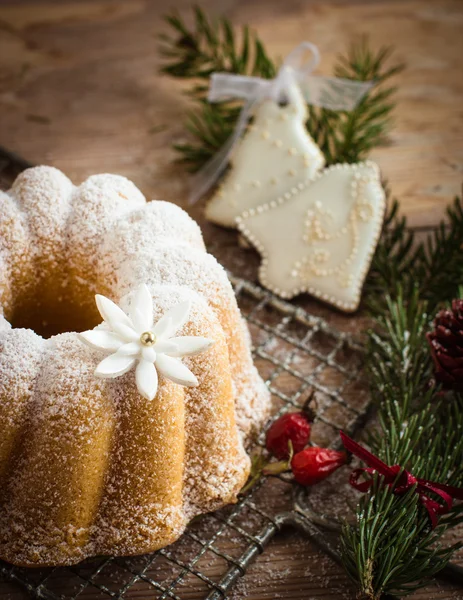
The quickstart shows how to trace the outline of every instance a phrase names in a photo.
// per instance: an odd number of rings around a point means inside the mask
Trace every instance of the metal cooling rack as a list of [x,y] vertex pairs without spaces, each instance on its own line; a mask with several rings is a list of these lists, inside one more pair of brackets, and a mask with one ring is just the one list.
[[[255,487],[234,505],[196,519],[190,524],[182,538],[172,545],[149,555],[125,558],[107,557],[88,560],[73,567],[38,569],[17,568],[0,561],[0,576],[19,585],[33,597],[51,600],[109,600],[120,600],[141,597],[163,600],[172,599],[179,600],[194,599],[223,600],[238,578],[245,575],[248,567],[283,527],[292,526],[300,529],[336,560],[336,528],[329,518],[311,508],[306,492],[284,478],[270,478],[262,477]],[[331,327],[323,320],[279,299],[272,294],[253,284],[230,274],[239,306],[250,328],[255,363],[271,392],[274,410],[272,421],[285,412],[303,406],[312,390],[316,391],[316,416],[312,431],[312,442],[322,445],[339,446],[339,428],[352,435],[363,423],[370,407],[369,396],[361,381],[362,345],[350,336]],[[12,157],[0,152],[0,186],[11,182],[10,174],[21,170]],[[269,500],[282,498],[281,488],[288,490],[289,485],[293,493],[289,505],[269,505]],[[327,533],[333,529],[335,536],[331,541]],[[257,443],[263,445],[264,431]]]

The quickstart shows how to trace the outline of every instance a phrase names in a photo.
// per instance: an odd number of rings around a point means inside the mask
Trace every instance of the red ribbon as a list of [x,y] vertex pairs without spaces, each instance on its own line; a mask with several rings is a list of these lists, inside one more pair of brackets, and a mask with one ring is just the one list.
[[[389,466],[341,431],[340,435],[345,448],[347,450],[367,464],[369,468],[358,468],[351,473],[350,484],[360,492],[366,492],[373,486],[373,481],[370,477],[364,481],[359,481],[363,473],[372,474],[376,472],[383,476],[386,484],[393,488],[394,493],[398,495],[404,494],[414,487],[420,501],[427,510],[431,521],[433,530],[438,522],[439,515],[446,514],[451,510],[454,499],[463,500],[463,489],[439,483],[416,477],[398,465]],[[438,502],[429,496],[429,492],[436,494],[443,502]]]

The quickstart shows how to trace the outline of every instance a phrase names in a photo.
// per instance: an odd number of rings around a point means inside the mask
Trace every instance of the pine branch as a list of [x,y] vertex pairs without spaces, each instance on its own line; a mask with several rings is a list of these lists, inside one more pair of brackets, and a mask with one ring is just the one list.
[[[380,458],[389,464],[399,464],[417,476],[454,485],[461,485],[463,478],[461,467],[463,459],[463,404],[452,404],[447,400],[434,404],[430,402],[432,391],[425,391],[429,361],[424,336],[428,319],[416,293],[406,308],[399,290],[396,301],[389,300],[389,316],[380,317],[381,334],[370,332],[369,345],[367,352],[371,383],[378,405],[380,431],[370,436],[370,445]],[[406,496],[396,496],[377,478],[371,492],[363,497],[357,509],[357,527],[344,526],[342,538],[343,562],[350,577],[359,583],[367,597],[376,600],[387,594],[398,596],[405,595],[427,584],[430,578],[444,567],[461,544],[445,547],[439,541],[448,528],[462,522],[463,516],[458,507],[441,519],[439,527],[431,531],[426,510],[418,502],[418,496],[412,491]]]
[[186,127],[191,136],[193,141],[189,143],[175,144],[174,147],[180,154],[180,162],[184,163],[190,171],[195,172],[216,154],[232,133],[240,110],[238,107],[220,104],[214,105],[202,101],[200,107],[197,111],[190,111],[187,118]]
[[[171,16],[166,19],[173,31],[173,36],[162,36],[161,52],[168,61],[162,70],[173,77],[190,80],[192,85],[189,93],[199,106],[188,114],[187,127],[191,137],[191,142],[175,145],[181,160],[192,171],[198,170],[217,152],[231,134],[238,115],[237,103],[229,102],[209,104],[205,101],[209,76],[213,71],[227,72],[271,78],[275,76],[278,68],[278,62],[269,58],[261,41],[246,25],[236,34],[230,22],[224,18],[215,20],[209,19],[200,8],[196,8],[194,25],[190,29],[179,16]],[[334,75],[358,81],[374,81],[376,85],[363,99],[355,109],[349,112],[333,111],[309,106],[308,130],[325,155],[327,164],[338,162],[356,162],[364,158],[370,150],[384,143],[392,122],[391,117],[395,88],[388,84],[389,80],[404,68],[402,64],[388,65],[391,53],[391,48],[382,48],[376,52],[369,49],[366,39],[362,38],[352,45],[347,56],[339,58]]]
[[[442,223],[436,232],[423,244],[416,244],[411,233],[407,233],[407,220],[398,218],[396,203],[392,204],[386,219],[383,235],[375,255],[368,289],[370,296],[369,306],[374,319],[373,328],[368,332],[367,359],[367,373],[378,410],[379,429],[369,435],[371,450],[390,465],[399,464],[418,477],[458,486],[463,485],[463,401],[461,397],[440,397],[428,384],[431,378],[431,361],[425,334],[430,328],[434,312],[440,303],[449,302],[458,291],[458,284],[461,280],[461,264],[457,258],[461,250],[463,219],[460,199],[449,210],[449,223]],[[431,530],[426,510],[418,501],[418,496],[412,492],[410,496],[395,496],[379,477],[373,489],[362,498],[357,509],[357,527],[345,525],[342,537],[343,562],[351,578],[357,581],[368,598],[376,600],[387,594],[403,596],[426,584],[430,578],[444,567],[460,544],[446,547],[439,540],[449,528],[463,522],[463,505],[457,505],[440,520],[438,528]],[[385,302],[377,298],[382,289],[391,291]]]
[[399,216],[399,202],[395,199],[391,201],[389,191],[386,187],[388,203],[381,236],[372,262],[364,290],[364,298],[371,314],[380,314],[386,307],[384,290],[398,290],[399,285],[403,296],[409,299],[416,285],[416,273],[419,262],[422,258],[423,246],[416,246],[414,232],[408,227],[406,218]]
[[255,33],[245,26],[240,31],[241,46],[238,48],[237,36],[229,20],[225,18],[209,19],[199,6],[195,6],[194,11],[194,23],[192,28],[188,28],[184,21],[177,15],[166,16],[165,20],[172,27],[174,37],[162,34],[160,52],[170,62],[163,67],[162,72],[175,77],[194,80],[206,80],[205,84],[199,84],[193,90],[193,94],[204,100],[208,84],[208,80],[212,72],[225,72],[260,76],[266,78],[274,77],[276,72],[275,65],[268,57],[262,43]]
[[430,530],[414,489],[400,497],[393,494],[389,488],[384,486],[380,478],[376,477],[371,493],[361,498],[357,513],[357,528],[345,525],[343,529],[342,540],[343,563],[349,576],[360,585],[362,592],[372,600],[378,600],[387,594],[395,596],[404,596],[418,589],[424,585],[447,564],[453,553],[459,546],[442,547],[441,539],[446,527],[442,525],[434,530]]
[[[386,310],[381,312],[376,316],[374,328],[369,331],[366,352],[367,356],[375,358],[367,361],[368,374],[371,386],[380,396],[375,396],[381,408],[379,416],[387,422],[383,429],[400,437],[400,429],[404,421],[409,417],[411,406],[415,408],[417,403],[426,405],[429,399],[426,389],[429,379],[429,369],[431,361],[427,344],[422,342],[429,327],[429,318],[426,311],[426,304],[420,301],[417,287],[409,298],[405,298],[400,285],[396,291],[394,299],[386,295]],[[401,398],[400,404],[396,402],[396,398]]]
[[426,278],[423,282],[422,287],[424,297],[428,298],[434,311],[442,300],[456,297],[459,292],[458,288],[463,281],[463,262],[462,258],[463,236],[463,205],[461,199],[456,197],[453,204],[447,208],[447,222],[442,222],[424,246],[423,257],[423,270]]
[[339,162],[354,163],[365,158],[372,149],[385,143],[387,134],[392,124],[391,114],[394,107],[393,97],[397,88],[387,85],[390,79],[404,69],[403,64],[397,63],[389,67],[388,63],[392,53],[391,47],[384,47],[375,52],[369,48],[367,38],[362,38],[352,44],[346,56],[340,56],[334,70],[334,76],[357,81],[375,81],[375,86],[352,111],[345,112],[322,109],[309,106],[309,117],[307,128],[323,152],[328,165]]
[[386,308],[384,290],[398,290],[399,283],[404,298],[410,298],[415,287],[419,284],[420,298],[428,300],[428,312],[435,313],[441,303],[459,295],[459,286],[463,280],[463,262],[461,258],[463,239],[463,202],[458,196],[447,209],[447,216],[424,243],[416,243],[414,233],[409,227],[406,218],[398,216],[399,204],[397,200],[391,200],[387,188],[388,206],[379,243],[376,250],[365,286],[365,300],[371,314],[378,314]]

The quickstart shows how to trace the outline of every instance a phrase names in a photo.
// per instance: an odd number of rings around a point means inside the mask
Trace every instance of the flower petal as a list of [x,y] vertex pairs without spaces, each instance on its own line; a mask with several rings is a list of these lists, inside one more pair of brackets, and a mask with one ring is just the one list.
[[153,363],[143,360],[138,363],[136,370],[136,382],[138,390],[143,397],[149,400],[153,400],[157,392],[158,384],[158,377],[156,369]]
[[164,315],[156,324],[152,330],[158,338],[163,337],[161,338],[168,337],[167,334],[171,329],[172,327],[172,319],[168,315]]
[[152,331],[157,335],[161,335],[157,330],[157,329],[165,318],[170,318],[171,320],[170,326],[162,332],[163,337],[169,337],[175,334],[184,324],[188,319],[190,311],[191,305],[190,301],[186,301],[178,304],[173,307],[168,311],[164,315],[156,325]]
[[136,359],[130,356],[124,356],[114,353],[99,363],[95,370],[95,376],[102,378],[114,378],[122,375],[129,371],[134,366]]
[[95,298],[98,309],[103,319],[113,328],[114,323],[120,323],[124,324],[129,327],[134,327],[129,317],[113,302],[107,298],[99,294],[96,294]]
[[134,295],[129,313],[135,327],[139,333],[150,330],[153,324],[153,303],[151,294],[148,288],[145,284],[141,284]]
[[180,336],[182,337],[171,338],[169,341],[175,344],[177,348],[175,352],[165,351],[169,356],[178,357],[196,355],[203,352],[212,346],[215,342],[214,340],[203,337],[187,336]]
[[179,360],[163,354],[158,354],[156,361],[156,366],[161,373],[167,378],[178,384],[185,386],[198,386],[198,381],[194,374]]
[[177,349],[177,345],[171,340],[160,340],[160,341],[156,343],[154,347],[157,352],[164,353],[169,353],[169,354],[176,351]]
[[117,334],[103,330],[95,330],[86,331],[78,334],[81,340],[91,347],[101,350],[117,351],[124,342]]
[[141,312],[137,309],[131,309],[130,314],[135,330],[140,334],[150,329],[145,326],[146,320]]
[[142,355],[143,359],[149,362],[154,363],[157,354],[154,348],[152,347],[143,347],[142,350]]
[[114,332],[121,336],[126,342],[134,342],[138,341],[140,337],[139,335],[132,326],[128,326],[124,323],[120,322],[112,322],[111,326]]
[[135,342],[131,342],[121,346],[118,351],[118,354],[122,356],[136,356],[140,353],[141,347],[140,349],[140,345]]

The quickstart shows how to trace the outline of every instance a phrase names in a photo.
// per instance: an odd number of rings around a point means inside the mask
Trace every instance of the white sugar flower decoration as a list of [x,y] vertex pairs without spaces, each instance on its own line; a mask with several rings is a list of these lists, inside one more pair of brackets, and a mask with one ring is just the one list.
[[115,378],[128,372],[137,363],[135,374],[136,382],[140,394],[150,401],[156,396],[158,385],[158,371],[165,377],[182,386],[198,386],[197,377],[178,359],[182,357],[196,355],[208,349],[215,341],[202,337],[187,336],[172,337],[188,319],[190,308],[190,302],[186,301],[175,306],[165,313],[153,327],[153,305],[151,295],[146,285],[142,284],[136,292],[128,316],[114,302],[101,295],[95,295],[97,307],[108,329],[94,329],[79,334],[82,340],[92,347],[111,354],[100,362],[95,371],[96,376],[102,378]]

